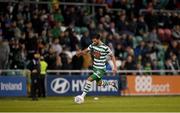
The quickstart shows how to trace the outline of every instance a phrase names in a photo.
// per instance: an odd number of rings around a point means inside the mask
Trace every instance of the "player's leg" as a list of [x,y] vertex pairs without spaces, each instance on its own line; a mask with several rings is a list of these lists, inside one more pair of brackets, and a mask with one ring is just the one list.
[[100,70],[94,68],[93,70],[93,74],[87,78],[89,79],[86,80],[86,84],[85,84],[83,92],[81,96],[83,97],[87,96],[86,95],[89,91],[91,87],[92,83],[92,81],[96,80],[97,82],[97,80],[102,78],[102,76],[104,73],[104,71]]
[[116,82],[112,81],[103,80],[99,80],[98,82],[97,80],[98,86],[103,86],[104,87],[109,86],[109,85],[114,87],[114,88],[118,89]]
[[96,79],[97,85],[100,86],[105,86],[103,87],[108,86],[110,86],[108,85],[112,86],[117,89],[118,88],[116,83],[117,82],[113,81],[102,80],[103,75],[105,74],[105,70],[101,69],[98,69],[99,74],[100,78]]
[[83,91],[82,95],[80,96],[85,97],[86,95],[89,91],[91,87],[92,83],[92,81],[95,79],[91,76],[90,75],[86,81]]

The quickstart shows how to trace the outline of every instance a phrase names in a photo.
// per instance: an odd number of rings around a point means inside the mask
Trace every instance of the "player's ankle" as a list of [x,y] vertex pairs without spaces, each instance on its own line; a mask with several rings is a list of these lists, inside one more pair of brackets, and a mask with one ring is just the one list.
[[80,95],[84,98],[85,97],[87,93],[85,92],[84,92]]

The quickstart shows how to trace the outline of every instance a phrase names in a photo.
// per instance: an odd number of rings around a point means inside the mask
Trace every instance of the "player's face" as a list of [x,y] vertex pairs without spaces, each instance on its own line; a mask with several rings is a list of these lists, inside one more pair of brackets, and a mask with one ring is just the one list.
[[96,45],[98,45],[99,41],[98,39],[94,38],[93,37],[92,42]]

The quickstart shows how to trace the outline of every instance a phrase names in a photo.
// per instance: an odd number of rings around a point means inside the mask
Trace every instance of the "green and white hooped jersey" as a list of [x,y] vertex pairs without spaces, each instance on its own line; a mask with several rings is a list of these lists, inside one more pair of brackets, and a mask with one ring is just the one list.
[[99,45],[94,45],[93,43],[89,45],[88,49],[91,53],[93,57],[93,68],[100,69],[105,69],[106,67],[107,56],[112,54],[112,52],[108,46],[103,43]]

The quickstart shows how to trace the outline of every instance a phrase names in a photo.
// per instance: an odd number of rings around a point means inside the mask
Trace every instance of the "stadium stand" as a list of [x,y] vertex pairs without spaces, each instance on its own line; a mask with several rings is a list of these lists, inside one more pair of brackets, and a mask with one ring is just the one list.
[[[0,69],[23,69],[27,68],[27,64],[31,60],[34,53],[37,53],[43,56],[48,64],[48,69],[52,70],[71,69],[71,70],[78,69],[86,69],[91,68],[91,60],[90,55],[79,57],[75,56],[75,53],[81,48],[86,48],[91,42],[91,36],[93,33],[98,31],[101,35],[103,42],[109,45],[116,57],[119,70],[137,70],[141,69],[148,70],[159,70],[163,69],[174,70],[180,70],[180,13],[178,9],[180,8],[180,1],[172,2],[171,0],[158,0],[159,2],[152,0],[131,0],[133,1],[123,0],[120,1],[116,0],[73,0],[62,0],[62,3],[76,2],[77,3],[95,3],[102,4],[99,6],[92,6],[67,5],[63,5],[59,2],[55,0],[51,1],[47,0],[43,2],[48,2],[51,4],[36,4],[17,1],[15,2],[1,2],[0,5],[0,62]],[[110,60],[107,65],[111,68],[112,63]],[[101,6],[103,4],[108,6]]]

